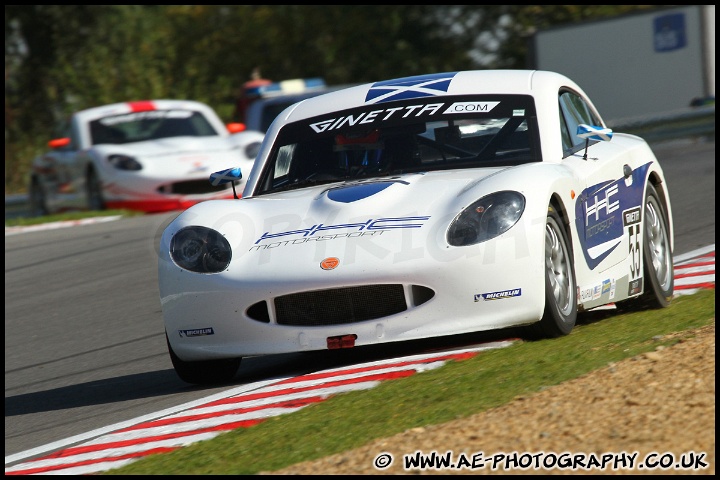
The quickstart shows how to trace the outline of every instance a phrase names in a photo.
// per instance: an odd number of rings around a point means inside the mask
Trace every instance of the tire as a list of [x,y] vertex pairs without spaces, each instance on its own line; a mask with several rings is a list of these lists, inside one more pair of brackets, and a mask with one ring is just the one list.
[[48,215],[49,211],[47,205],[45,192],[38,179],[33,177],[30,186],[29,199],[30,217],[38,217]]
[[667,214],[654,186],[648,182],[643,213],[643,260],[644,264],[643,273],[644,292],[638,297],[618,303],[617,306],[620,310],[629,311],[664,308],[670,305],[674,290],[674,266],[668,232]]
[[201,361],[182,361],[171,348],[166,332],[166,341],[172,364],[176,373],[180,379],[190,384],[207,385],[229,383],[234,379],[241,362],[241,358],[236,358]]
[[91,169],[88,173],[86,181],[87,197],[87,208],[90,210],[105,210],[105,203],[102,192],[102,185],[95,171]]
[[577,319],[577,291],[572,252],[562,221],[554,208],[549,206],[545,229],[545,307],[542,319],[534,325],[535,335],[546,338],[553,338],[568,335],[574,327]]

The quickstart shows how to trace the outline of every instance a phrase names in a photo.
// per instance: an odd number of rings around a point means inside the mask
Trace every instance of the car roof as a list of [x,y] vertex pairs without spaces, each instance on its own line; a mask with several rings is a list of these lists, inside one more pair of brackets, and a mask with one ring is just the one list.
[[[345,84],[340,85],[325,86],[309,89],[299,92],[277,94],[265,96],[253,101],[247,108],[245,122],[248,129],[264,131],[267,126],[275,119],[274,113],[272,117],[268,119],[266,109],[278,106],[283,109],[295,103],[314,97],[353,86],[358,84]],[[279,112],[275,107],[274,111]]]
[[320,87],[308,89],[303,91],[288,93],[281,93],[262,97],[255,102],[257,103],[281,103],[291,99],[298,101],[335,91],[349,88],[349,87],[361,85],[354,82],[354,84],[328,85],[324,85]]
[[[503,70],[476,70],[439,73],[399,78],[354,86],[306,99],[287,108],[278,116],[265,134],[265,139],[258,158],[265,158],[284,125],[317,117],[331,116],[338,112],[371,106],[377,103],[379,111],[393,106],[382,103],[397,100],[427,99],[437,98],[439,102],[443,97],[475,95],[527,95],[533,97],[540,138],[555,139],[541,142],[542,158],[552,162],[562,158],[562,151],[559,97],[560,93],[569,90],[583,97],[597,116],[601,126],[606,126],[595,106],[580,86],[564,75],[554,72],[538,70],[507,69]],[[253,186],[254,178],[248,180],[248,186]]]
[[[477,94],[517,94],[534,96],[540,102],[551,100],[556,111],[558,91],[563,87],[570,88],[585,96],[579,86],[563,75],[554,72],[535,70],[473,70],[469,71],[449,72],[415,76],[364,84],[339,90],[304,100],[285,112],[284,122],[290,122],[305,119],[335,111],[394,100],[424,97]],[[544,105],[538,105],[538,111],[542,109]]]
[[201,111],[206,116],[214,116],[214,111],[204,103],[188,100],[161,99],[159,100],[148,100],[114,103],[90,108],[79,111],[74,114],[77,119],[83,122],[89,122],[101,118],[109,116],[145,111],[176,109],[184,109]]

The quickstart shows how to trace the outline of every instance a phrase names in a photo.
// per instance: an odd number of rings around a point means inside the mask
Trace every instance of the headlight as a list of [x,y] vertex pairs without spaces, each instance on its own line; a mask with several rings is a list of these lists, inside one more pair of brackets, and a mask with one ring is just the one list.
[[257,141],[258,142],[253,142],[244,147],[244,151],[245,155],[250,159],[254,159],[256,158],[259,151],[260,150],[261,142]]
[[196,273],[217,273],[227,268],[231,260],[232,254],[230,245],[223,235],[215,230],[198,226],[191,226],[179,230],[171,240],[170,249],[171,258],[180,267]]
[[502,191],[490,194],[476,201],[462,211],[452,222],[447,233],[447,240],[450,245],[457,246],[467,246],[483,242],[499,236],[511,228],[520,218],[525,208],[525,199],[523,195],[514,191]]
[[126,155],[118,154],[108,156],[108,162],[116,168],[120,170],[127,170],[136,171],[142,169],[142,165],[133,157]]

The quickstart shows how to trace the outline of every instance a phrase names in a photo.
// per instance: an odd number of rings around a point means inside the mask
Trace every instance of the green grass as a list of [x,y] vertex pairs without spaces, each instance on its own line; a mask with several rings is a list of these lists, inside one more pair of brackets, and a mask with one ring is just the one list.
[[715,307],[715,290],[706,290],[692,295],[679,297],[666,309],[624,314],[612,310],[581,313],[578,325],[567,337],[530,342],[520,341],[510,347],[483,352],[466,361],[452,361],[440,368],[420,373],[404,379],[387,381],[370,390],[341,394],[293,413],[273,417],[253,427],[233,430],[210,440],[196,443],[169,453],[152,455],[119,469],[111,470],[104,474],[254,474],[260,471],[273,471],[303,461],[312,460],[358,447],[375,439],[391,436],[411,428],[442,423],[506,404],[516,397],[534,394],[542,389],[577,377],[615,362],[655,349],[659,345],[670,346],[684,335],[669,335],[679,332],[692,336],[691,329],[714,323]]
[[54,222],[75,220],[103,216],[121,216],[126,217],[143,215],[143,212],[127,210],[121,210],[84,211],[74,211],[65,213],[36,217],[27,217],[5,218],[5,227],[24,226],[29,226]]

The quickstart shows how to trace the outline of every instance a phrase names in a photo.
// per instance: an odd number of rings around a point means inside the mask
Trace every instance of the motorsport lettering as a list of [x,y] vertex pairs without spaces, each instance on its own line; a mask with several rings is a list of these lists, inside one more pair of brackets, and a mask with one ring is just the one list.
[[280,241],[266,244],[252,246],[249,251],[260,251],[284,246],[293,245],[307,244],[311,242],[320,242],[342,238],[353,238],[373,236],[380,236],[388,230],[375,230],[373,231],[363,231],[317,236]]
[[320,232],[341,229],[356,229],[356,231],[374,231],[391,229],[412,228],[421,228],[423,224],[414,222],[422,222],[428,220],[431,216],[416,216],[412,217],[385,218],[375,219],[370,219],[366,222],[331,225],[316,224],[306,229],[294,230],[272,234],[268,232],[264,233],[255,243],[256,246],[260,241],[291,235],[300,235],[304,237],[312,236]]

